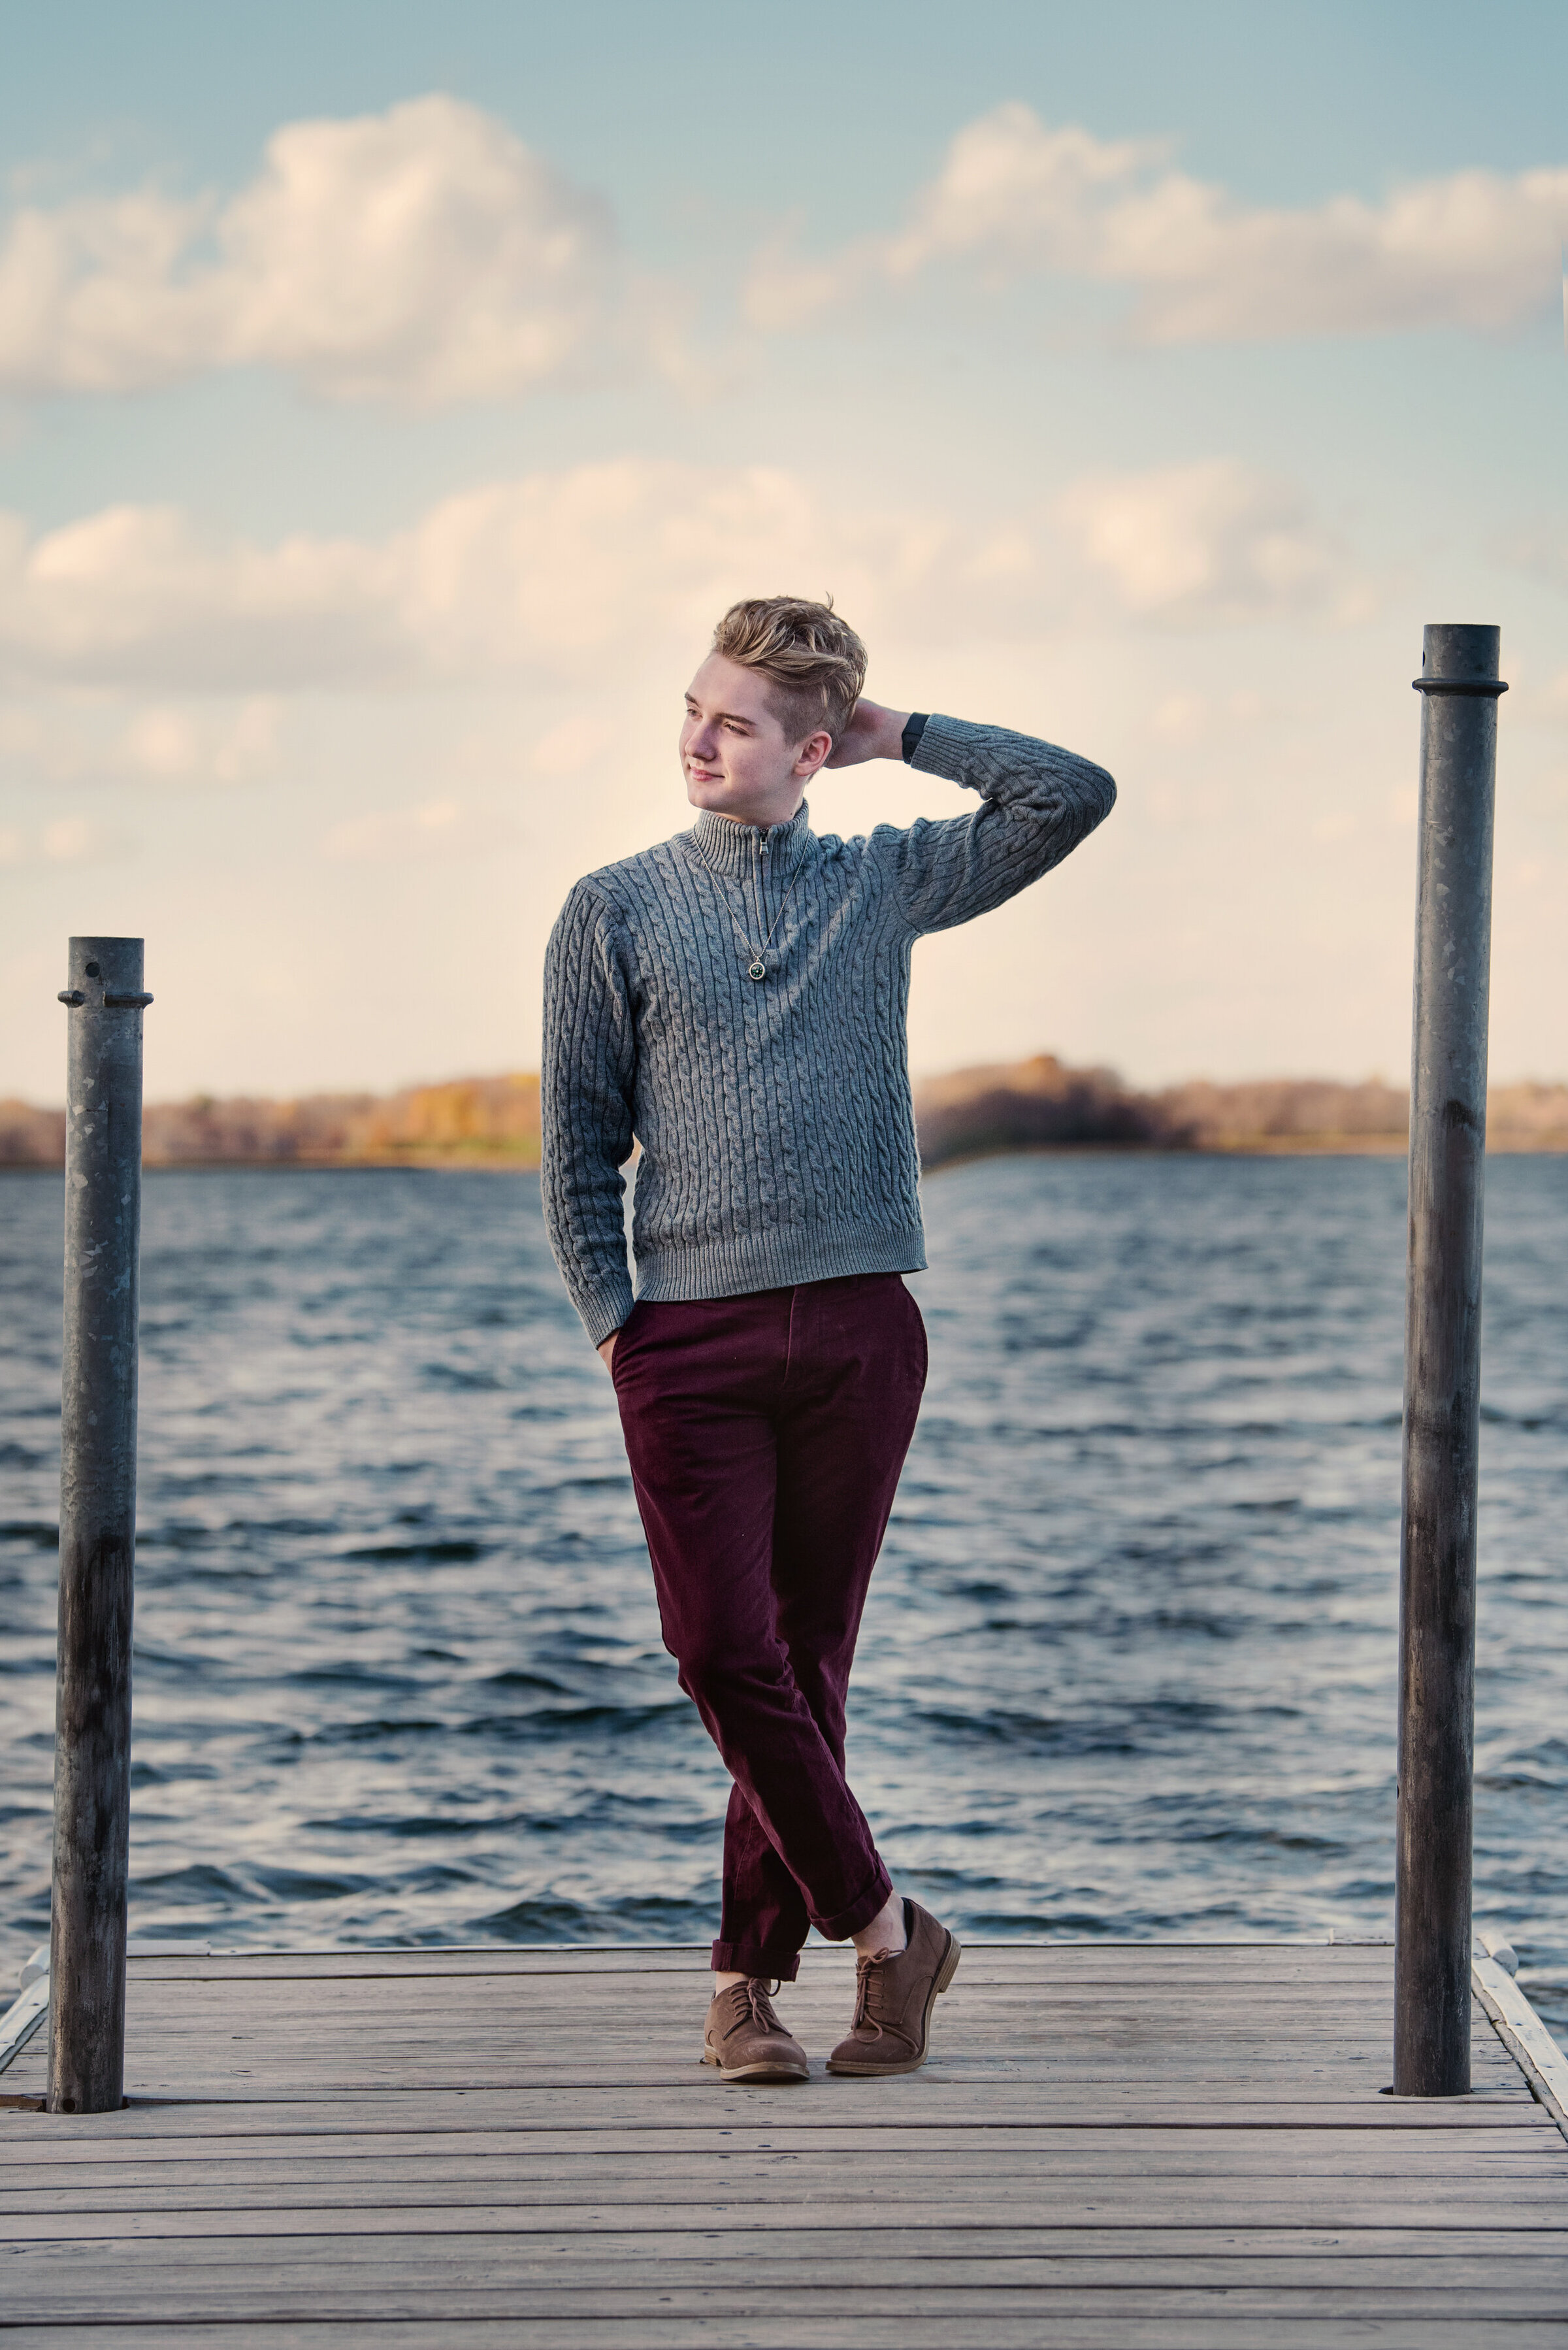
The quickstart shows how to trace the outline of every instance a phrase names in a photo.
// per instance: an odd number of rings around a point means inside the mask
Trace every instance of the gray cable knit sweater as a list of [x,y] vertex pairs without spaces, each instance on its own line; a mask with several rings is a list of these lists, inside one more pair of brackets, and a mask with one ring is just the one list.
[[[1054,746],[1012,732],[931,716],[911,764],[979,793],[978,811],[846,840],[813,833],[806,808],[766,832],[705,811],[688,832],[582,879],[570,893],[548,944],[543,1076],[543,1200],[549,1239],[574,1303],[596,1346],[625,1321],[634,1301],[625,1247],[622,1167],[640,1142],[632,1236],[641,1299],[706,1299],[863,1273],[918,1271],[925,1261],[905,1025],[913,941],[998,907],[1062,860],[1111,810],[1116,786],[1103,769]],[[760,983],[746,970],[774,922]]]

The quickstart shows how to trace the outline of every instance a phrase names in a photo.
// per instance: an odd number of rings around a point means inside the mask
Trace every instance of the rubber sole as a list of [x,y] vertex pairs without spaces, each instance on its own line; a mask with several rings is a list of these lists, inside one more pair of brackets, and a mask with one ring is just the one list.
[[805,2082],[809,2077],[809,2071],[784,2067],[763,2062],[749,2066],[725,2067],[718,2057],[705,2050],[701,2061],[704,2065],[717,2068],[721,2081],[759,2084],[790,2085]]
[[836,2061],[830,2057],[826,2067],[829,2074],[842,2077],[881,2078],[909,2074],[925,2064],[929,2053],[931,2016],[936,1999],[949,1989],[957,1970],[962,1949],[958,1937],[949,1929],[949,1949],[935,1976],[926,2002],[921,2028],[921,2046],[918,2055],[896,2064],[859,2063],[853,2060]]

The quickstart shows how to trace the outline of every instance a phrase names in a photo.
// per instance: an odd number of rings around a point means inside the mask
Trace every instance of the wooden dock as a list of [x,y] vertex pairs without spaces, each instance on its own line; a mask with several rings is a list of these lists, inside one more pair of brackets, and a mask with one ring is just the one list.
[[[725,2350],[1231,2349],[1375,2343],[1386,2350],[1568,2345],[1568,2143],[1478,2005],[1473,2095],[1450,2104],[1390,2098],[1392,1953],[1380,1946],[977,1945],[967,1950],[923,2074],[885,2084],[828,2079],[820,2062],[849,2015],[853,1968],[846,1951],[813,1950],[780,2008],[813,2054],[814,2079],[798,2088],[727,2088],[697,2062],[707,1989],[702,1951],[678,1950],[383,1952],[132,1960],[129,1996],[129,2108],[98,2119],[0,2112],[2,2348],[306,2350],[720,2345]],[[0,2080],[12,2098],[43,2089],[42,2031]]]

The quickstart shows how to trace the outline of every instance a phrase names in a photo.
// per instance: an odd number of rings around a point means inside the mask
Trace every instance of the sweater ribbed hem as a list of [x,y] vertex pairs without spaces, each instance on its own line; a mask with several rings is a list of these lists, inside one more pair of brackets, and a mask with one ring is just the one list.
[[919,1221],[897,1230],[849,1222],[778,1228],[639,1254],[638,1302],[693,1302],[866,1274],[916,1272],[926,1267],[923,1229]]

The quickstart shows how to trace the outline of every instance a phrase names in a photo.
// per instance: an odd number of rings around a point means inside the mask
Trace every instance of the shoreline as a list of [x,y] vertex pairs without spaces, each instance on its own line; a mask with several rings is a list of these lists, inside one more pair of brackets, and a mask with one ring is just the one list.
[[[1000,1159],[1160,1159],[1180,1161],[1249,1159],[1403,1159],[1408,1151],[1406,1138],[1350,1136],[1255,1137],[1193,1145],[1093,1140],[1000,1146],[947,1154],[921,1170],[924,1180],[974,1164]],[[317,1157],[242,1157],[143,1160],[143,1175],[245,1172],[336,1174],[404,1171],[537,1176],[539,1160],[501,1156],[430,1153],[357,1159]],[[1507,1138],[1487,1145],[1487,1158],[1568,1158],[1568,1140],[1542,1142]],[[64,1161],[0,1161],[0,1177],[64,1177]]]
[[[1223,1084],[1199,1078],[1150,1092],[1129,1086],[1111,1067],[1073,1066],[1044,1053],[1015,1063],[975,1066],[919,1079],[912,1087],[918,1145],[925,1171],[977,1158],[1033,1152],[1156,1152],[1174,1156],[1401,1156],[1407,1149],[1408,1093],[1375,1077],[1351,1084],[1326,1078],[1264,1078]],[[541,1151],[540,1080],[536,1073],[520,1071],[409,1086],[391,1093],[319,1093],[285,1097],[197,1095],[145,1105],[142,1137],[144,1167],[472,1168],[495,1171],[536,1170]],[[1525,1081],[1491,1087],[1487,1115],[1491,1155],[1568,1153],[1568,1083]],[[65,1159],[65,1111],[0,1098],[0,1169],[61,1167]]]

